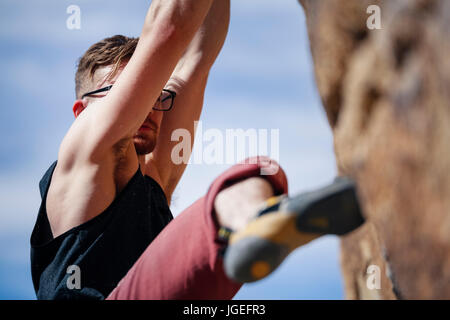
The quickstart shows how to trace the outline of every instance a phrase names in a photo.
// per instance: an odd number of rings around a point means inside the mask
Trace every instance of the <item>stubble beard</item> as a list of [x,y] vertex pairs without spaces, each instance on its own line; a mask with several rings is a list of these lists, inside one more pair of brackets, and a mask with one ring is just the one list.
[[153,133],[147,134],[142,134],[138,133],[134,136],[133,140],[137,155],[145,155],[151,153],[154,149],[156,145],[156,133],[151,132]]

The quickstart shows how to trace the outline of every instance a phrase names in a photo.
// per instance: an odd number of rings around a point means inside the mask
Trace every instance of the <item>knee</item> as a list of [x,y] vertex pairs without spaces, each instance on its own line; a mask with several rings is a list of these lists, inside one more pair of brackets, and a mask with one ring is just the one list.
[[259,170],[256,173],[256,175],[262,178],[263,177],[272,185],[275,195],[284,194],[288,192],[288,184],[286,175],[284,171],[281,167],[278,162],[266,156],[257,156],[245,159],[240,165],[247,165],[254,166]]

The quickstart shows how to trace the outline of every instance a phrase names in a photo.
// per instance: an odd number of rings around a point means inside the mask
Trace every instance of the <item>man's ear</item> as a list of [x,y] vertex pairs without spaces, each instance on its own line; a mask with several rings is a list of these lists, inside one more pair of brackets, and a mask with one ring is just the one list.
[[86,107],[83,102],[83,101],[79,99],[75,101],[73,107],[73,112],[76,119],[79,115]]

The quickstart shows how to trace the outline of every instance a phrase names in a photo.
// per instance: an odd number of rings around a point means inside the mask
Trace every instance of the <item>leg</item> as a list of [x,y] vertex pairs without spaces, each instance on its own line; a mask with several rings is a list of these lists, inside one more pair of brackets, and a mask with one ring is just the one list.
[[[124,278],[107,299],[231,299],[237,292],[241,285],[228,279],[224,272],[220,252],[222,245],[217,238],[219,226],[214,210],[214,201],[219,192],[233,184],[251,177],[260,176],[262,167],[267,167],[267,158],[260,157],[255,161],[248,160],[244,163],[233,166],[213,182],[205,196],[198,200],[171,222],[149,246]],[[284,172],[279,168],[275,174],[263,176],[271,183],[275,194],[287,193],[287,182]]]

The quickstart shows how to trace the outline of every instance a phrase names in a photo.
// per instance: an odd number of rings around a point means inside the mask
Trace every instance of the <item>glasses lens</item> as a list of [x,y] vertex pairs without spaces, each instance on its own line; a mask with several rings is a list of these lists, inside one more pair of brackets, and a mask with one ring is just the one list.
[[173,101],[173,97],[171,93],[170,92],[162,91],[162,92],[159,98],[155,104],[153,108],[153,109],[158,110],[165,111],[169,110],[172,106]]

